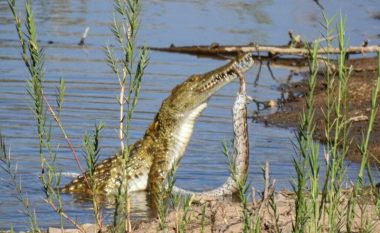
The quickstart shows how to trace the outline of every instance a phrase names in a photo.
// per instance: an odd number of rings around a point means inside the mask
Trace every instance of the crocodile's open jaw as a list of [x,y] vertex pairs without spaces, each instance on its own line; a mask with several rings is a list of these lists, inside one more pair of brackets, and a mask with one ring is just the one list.
[[207,77],[203,77],[208,80],[207,82],[203,84],[198,87],[197,91],[202,92],[212,92],[213,94],[214,90],[212,89],[220,89],[217,87],[224,86],[224,84],[229,82],[235,78],[236,76],[233,70],[227,70],[226,72],[215,74],[210,74],[211,76],[211,78]]
[[210,97],[221,88],[233,80],[237,77],[236,70],[239,70],[240,72],[244,72],[252,66],[253,62],[252,55],[245,54],[243,58],[237,61],[233,61],[217,69],[207,73],[200,75],[194,75],[190,76],[187,80],[173,89],[171,95],[164,101],[163,106],[171,108],[174,112],[185,113],[191,111],[196,108],[202,104],[207,102],[208,98]]
[[233,61],[213,71],[200,75],[193,75],[172,90],[171,95],[166,99],[164,101],[159,112],[166,112],[166,120],[169,114],[171,115],[170,119],[172,123],[166,125],[172,125],[173,130],[171,136],[172,138],[168,161],[169,168],[171,168],[174,161],[180,159],[184,153],[187,145],[191,137],[195,120],[206,107],[208,99],[216,92],[237,77],[237,70],[240,72],[244,72],[252,66],[253,60],[251,55],[245,55],[237,61]]

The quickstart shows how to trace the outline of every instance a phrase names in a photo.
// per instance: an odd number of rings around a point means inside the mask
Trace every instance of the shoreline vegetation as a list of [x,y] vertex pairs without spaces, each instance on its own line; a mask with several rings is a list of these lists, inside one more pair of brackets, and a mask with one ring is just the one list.
[[[366,45],[350,48],[345,36],[345,20],[342,16],[330,18],[323,14],[322,26],[324,33],[323,38],[307,43],[290,33],[290,41],[286,48],[278,48],[288,51],[302,50],[302,56],[296,60],[308,65],[308,79],[288,86],[288,99],[275,101],[280,110],[272,115],[255,117],[259,121],[281,125],[281,120],[287,119],[287,126],[295,127],[296,140],[294,144],[295,154],[292,163],[297,176],[289,178],[292,190],[275,191],[275,181],[270,179],[269,163],[263,167],[265,189],[257,197],[257,191],[247,183],[239,184],[239,195],[234,198],[214,199],[197,202],[190,197],[178,196],[163,192],[156,197],[157,217],[148,221],[131,222],[130,193],[119,192],[114,198],[114,215],[107,221],[102,213],[100,193],[93,179],[93,169],[98,159],[99,139],[103,124],[97,123],[92,134],[84,134],[83,141],[87,168],[86,185],[91,186],[94,223],[82,225],[66,214],[59,190],[61,172],[57,166],[55,153],[51,146],[50,121],[57,123],[77,161],[79,170],[84,172],[59,117],[63,109],[65,82],[62,78],[57,88],[56,105],[52,108],[44,95],[44,50],[39,47],[36,27],[29,0],[25,1],[25,20],[16,11],[15,0],[8,0],[10,9],[14,17],[17,35],[20,43],[21,55],[30,76],[27,90],[31,100],[32,112],[35,117],[41,167],[40,179],[45,201],[60,217],[59,227],[46,229],[49,233],[63,232],[246,232],[380,232],[380,195],[369,164],[379,162],[380,150],[372,149],[379,145],[379,118],[380,64],[379,47]],[[111,29],[114,38],[118,43],[118,50],[106,47],[106,59],[120,86],[119,104],[119,142],[127,170],[129,153],[128,130],[138,99],[141,79],[148,62],[147,49],[138,50],[136,41],[141,3],[137,0],[114,0],[115,16]],[[0,166],[9,176],[9,185],[14,188],[17,199],[22,203],[29,226],[28,231],[34,233],[45,232],[37,223],[44,220],[36,216],[25,192],[19,184],[19,177],[6,148],[6,139],[0,135]],[[356,179],[347,184],[345,159],[352,159],[361,164]],[[371,63],[354,61],[355,65],[351,66],[349,57],[351,53],[367,52],[377,52],[377,58],[372,58]],[[281,58],[280,50],[274,50],[265,59]],[[175,181],[175,168],[168,177],[168,186],[172,187]],[[323,140],[323,154],[314,139]],[[224,47],[214,43],[208,50],[218,50]],[[257,52],[260,47],[252,45],[250,52]],[[290,92],[299,94],[294,99],[290,98]],[[70,222],[71,226],[64,224],[64,220]],[[238,48],[231,55],[241,52]],[[326,168],[321,172],[322,162]],[[353,159],[351,152],[356,151]],[[170,49],[179,48],[172,45]],[[128,183],[126,177],[122,182]]]

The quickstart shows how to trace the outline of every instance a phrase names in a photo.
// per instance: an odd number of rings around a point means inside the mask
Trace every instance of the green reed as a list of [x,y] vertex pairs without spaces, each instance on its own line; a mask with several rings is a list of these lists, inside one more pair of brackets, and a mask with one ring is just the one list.
[[[15,25],[21,49],[21,56],[24,63],[27,68],[30,77],[27,83],[27,91],[32,102],[30,107],[33,113],[36,123],[37,132],[36,133],[39,144],[39,152],[41,168],[40,180],[45,194],[45,201],[60,215],[61,223],[63,227],[63,218],[74,221],[64,214],[62,210],[62,204],[58,190],[60,183],[60,171],[57,170],[56,161],[56,154],[53,150],[51,144],[51,129],[52,125],[48,121],[46,114],[45,102],[48,107],[48,111],[52,110],[44,94],[44,80],[43,65],[45,60],[44,56],[44,52],[38,45],[36,27],[33,14],[29,0],[25,1],[24,8],[26,17],[23,29],[21,16],[16,13],[16,4],[15,0],[9,0],[8,3],[15,21]],[[61,78],[58,88],[56,101],[59,107],[58,110],[60,112],[64,97],[64,82]],[[58,117],[55,114],[54,118]]]
[[181,200],[181,195],[173,194],[172,192],[176,179],[176,174],[178,167],[178,161],[174,161],[173,166],[170,170],[167,178],[166,185],[162,185],[157,193],[152,194],[152,196],[157,213],[158,221],[158,225],[156,231],[158,232],[167,231],[167,216],[169,211],[172,207],[176,207],[177,215],[178,213],[179,207]]
[[139,25],[138,19],[141,9],[141,2],[137,0],[114,0],[114,9],[119,17],[115,16],[111,28],[115,40],[122,53],[120,54],[116,54],[115,50],[108,46],[105,47],[106,55],[106,60],[111,69],[116,76],[120,87],[120,93],[118,101],[120,108],[120,113],[119,138],[123,152],[126,152],[125,156],[129,155],[128,148],[124,144],[128,145],[129,139],[128,132],[133,113],[136,107],[141,85],[141,80],[148,62],[147,48],[144,46],[138,56],[137,66],[136,63],[136,37]]
[[192,202],[192,196],[188,196],[172,192],[176,181],[176,175],[179,163],[175,160],[172,167],[169,172],[166,180],[165,184],[161,186],[159,192],[150,195],[154,202],[154,206],[157,212],[158,224],[156,231],[159,232],[163,232],[167,231],[168,225],[168,220],[167,218],[170,210],[174,209],[176,217],[175,221],[176,225],[176,232],[185,232],[188,215],[190,211],[190,207]]
[[[314,43],[310,53],[308,92],[306,99],[306,107],[300,118],[300,123],[297,133],[297,150],[298,158],[294,158],[294,167],[296,171],[296,180],[292,185],[296,195],[296,216],[293,225],[293,232],[339,232],[344,229],[351,233],[353,225],[354,212],[359,191],[363,187],[364,170],[369,169],[368,158],[368,144],[377,111],[377,98],[379,90],[379,78],[372,93],[371,100],[371,109],[367,133],[363,137],[363,142],[358,146],[362,155],[361,166],[354,187],[347,205],[344,204],[343,183],[346,178],[346,167],[344,163],[349,147],[348,133],[350,129],[350,121],[347,114],[348,92],[348,83],[351,72],[345,65],[347,41],[345,35],[345,18],[339,17],[336,29],[339,52],[336,58],[337,64],[333,65],[331,53],[322,58],[315,52],[319,48],[319,44]],[[320,174],[320,165],[318,159],[320,158],[319,147],[313,140],[315,128],[315,120],[314,93],[319,64],[324,64],[325,69],[326,95],[327,100],[322,111],[326,140],[324,148],[324,160],[326,167],[326,174]],[[329,19],[324,15],[324,25],[327,48],[331,47],[332,42],[330,38],[333,32],[330,28],[334,18]],[[360,230],[373,229],[372,223],[363,218],[365,210],[362,210]],[[362,208],[363,204],[358,206]]]
[[273,214],[272,216],[274,224],[274,232],[277,233],[281,233],[283,232],[280,225],[280,222],[279,217],[280,219],[279,213],[278,211],[276,202],[274,192],[272,192],[269,198],[269,204],[271,211],[272,209]]
[[190,208],[193,200],[192,196],[185,196],[177,195],[173,198],[178,200],[172,200],[175,204],[176,220],[176,233],[185,233],[186,231],[186,225],[189,221],[190,214]]
[[[258,208],[253,203],[253,207],[250,207],[249,202],[248,203],[250,196],[247,191],[252,184],[247,183],[247,175],[239,178],[236,173],[235,155],[232,153],[230,148],[224,140],[222,144],[223,153],[227,159],[228,163],[229,173],[235,184],[237,188],[237,194],[236,194],[240,201],[242,220],[243,225],[241,232],[261,232],[261,224],[262,216],[260,216],[260,212],[263,205],[262,203],[260,208]],[[265,174],[265,169],[263,169],[264,177],[267,178]],[[253,202],[255,202],[254,198],[252,195]],[[263,200],[264,203],[264,197]]]
[[200,232],[203,233],[204,233],[205,225],[206,209],[206,205],[204,204],[203,203],[201,215],[200,226],[201,224],[200,228],[201,226]]
[[325,126],[328,130],[325,134],[331,134],[331,140],[327,142],[328,146],[328,151],[325,151],[326,155],[325,161],[326,163],[325,185],[322,200],[325,202],[322,202],[329,227],[328,232],[335,232],[341,229],[343,222],[340,216],[343,214],[341,209],[342,193],[342,185],[343,181],[346,177],[346,168],[344,165],[344,161],[347,155],[349,147],[348,138],[349,124],[347,111],[348,79],[350,75],[350,70],[345,67],[346,52],[345,51],[347,44],[345,40],[345,19],[340,15],[337,25],[336,33],[338,34],[338,39],[339,53],[337,58],[338,62],[335,77],[331,78],[330,82],[335,82],[327,85],[332,86],[332,93],[336,94],[329,96],[332,110],[332,115],[333,119],[330,121],[330,125]]
[[86,162],[88,182],[92,192],[92,198],[91,198],[94,216],[97,225],[101,230],[103,222],[100,205],[100,200],[99,202],[100,195],[95,178],[95,166],[98,161],[99,157],[100,148],[99,143],[100,133],[104,126],[103,122],[95,125],[95,130],[92,136],[87,133],[83,136],[83,146],[84,157]]
[[[318,231],[317,227],[317,223],[319,215],[318,213],[319,209],[317,203],[318,194],[319,194],[318,178],[320,169],[318,161],[319,151],[319,145],[313,141],[313,136],[315,128],[314,117],[315,112],[314,105],[314,94],[317,78],[317,73],[318,69],[316,56],[320,44],[314,43],[309,54],[310,55],[309,70],[308,91],[306,99],[306,108],[301,114],[298,131],[296,135],[298,159],[294,157],[293,162],[296,171],[297,179],[292,185],[293,189],[296,194],[295,210],[296,218],[293,228],[293,232],[303,232],[306,230]],[[311,200],[309,200],[305,195],[305,191],[310,187],[311,196]],[[313,229],[307,229],[306,224],[312,218],[313,224],[309,228]],[[312,203],[307,203],[311,201]]]
[[[30,232],[34,233],[41,232],[37,220],[33,207],[30,204],[26,194],[22,188],[21,180],[17,176],[17,167],[12,166],[11,161],[10,153],[6,147],[5,141],[3,136],[0,131],[0,167],[9,177],[5,185],[11,186],[14,190],[15,194],[15,198],[21,203],[23,207],[22,211],[28,219],[30,227]],[[12,230],[13,232],[13,227]]]
[[251,225],[250,218],[251,214],[249,209],[248,206],[248,201],[249,197],[246,194],[247,191],[249,187],[250,186],[246,184],[247,176],[241,177],[243,178],[238,178],[236,173],[235,154],[235,153],[230,152],[229,147],[226,142],[223,142],[222,147],[223,145],[223,153],[227,159],[228,161],[229,172],[232,178],[235,183],[238,190],[238,195],[241,205],[242,209],[243,227],[242,232],[246,233],[247,232],[251,232]]
[[[348,128],[347,119],[347,84],[348,74],[344,66],[345,53],[344,28],[345,28],[344,21],[341,17],[337,28],[340,53],[338,57],[338,68],[336,78],[330,76],[330,71],[327,67],[326,79],[328,88],[327,93],[327,110],[324,111],[325,133],[327,136],[327,144],[325,153],[326,171],[321,201],[319,198],[321,189],[319,185],[320,180],[319,145],[313,141],[315,126],[315,119],[314,94],[317,80],[318,64],[318,55],[319,43],[314,43],[309,54],[309,68],[308,91],[306,99],[306,107],[301,116],[296,138],[297,140],[297,150],[298,158],[294,158],[294,166],[296,171],[297,179],[292,185],[296,195],[296,216],[293,226],[293,232],[319,232],[323,231],[321,221],[322,216],[327,216],[329,225],[328,232],[337,232],[341,227],[338,217],[340,213],[339,208],[343,178],[345,177],[345,168],[343,164],[345,158],[348,150],[347,137]],[[325,21],[324,25],[327,32],[326,37],[329,37],[331,20],[324,16]],[[332,94],[334,90],[336,84],[336,98]],[[330,66],[330,60],[327,60],[326,67]]]
[[[115,41],[119,50],[118,53],[110,46],[106,46],[106,60],[112,71],[116,75],[120,89],[118,101],[119,107],[119,138],[121,151],[124,161],[124,174],[120,186],[125,187],[125,191],[120,193],[124,198],[116,197],[115,200],[124,202],[117,205],[122,206],[126,208],[116,208],[115,215],[125,216],[128,221],[124,223],[120,222],[114,224],[119,225],[127,225],[128,231],[131,231],[130,216],[129,209],[130,211],[129,198],[127,188],[128,159],[130,154],[129,147],[129,130],[133,113],[136,107],[141,85],[141,80],[148,62],[147,48],[144,46],[139,54],[136,55],[136,37],[139,25],[139,16],[141,9],[141,1],[135,0],[114,0],[114,10],[115,14],[111,29]],[[119,228],[118,233],[126,229]],[[125,219],[116,217],[114,219]],[[137,62],[135,57],[138,56]]]
[[[367,168],[369,174],[370,173],[369,158],[369,150],[368,152],[370,138],[374,125],[376,117],[378,110],[378,104],[377,97],[379,96],[380,86],[380,53],[378,53],[378,73],[376,82],[375,87],[372,91],[371,96],[370,114],[369,115],[367,132],[365,134],[363,131],[362,142],[358,146],[361,155],[361,159],[360,168],[357,177],[357,179],[354,185],[351,197],[350,198],[347,211],[347,229],[351,231],[352,222],[355,214],[354,211],[355,206],[357,203],[360,196],[359,193],[362,189],[365,184],[363,180],[364,178],[364,173]],[[361,219],[361,225],[363,229],[370,224]],[[372,180],[371,181],[371,185],[372,185],[371,189],[372,193],[376,188]]]

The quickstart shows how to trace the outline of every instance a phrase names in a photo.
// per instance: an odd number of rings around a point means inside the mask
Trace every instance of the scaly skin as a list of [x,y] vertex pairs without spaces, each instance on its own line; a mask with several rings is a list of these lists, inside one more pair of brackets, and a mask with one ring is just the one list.
[[[157,193],[160,189],[175,161],[179,161],[183,155],[187,145],[191,137],[194,124],[196,119],[205,107],[206,108],[208,99],[221,88],[232,81],[238,76],[238,72],[245,72],[252,67],[254,62],[251,54],[245,54],[223,66],[207,73],[199,75],[193,75],[172,90],[171,95],[164,100],[159,111],[145,133],[144,137],[132,145],[127,169],[128,187],[128,191],[136,191],[148,189],[151,193]],[[121,155],[118,154],[99,163],[95,168],[94,178],[97,190],[104,195],[113,195],[117,193],[120,186],[125,168]],[[83,174],[62,188],[62,192],[77,194],[91,194],[91,190],[86,183]],[[126,187],[121,187],[122,192]]]
[[230,175],[227,179],[224,184],[214,189],[208,191],[200,192],[194,192],[190,191],[174,186],[172,191],[177,194],[187,195],[191,195],[196,200],[207,200],[208,198],[212,198],[235,194],[238,190],[238,182],[244,181],[247,176],[248,167],[249,163],[249,142],[248,135],[247,112],[247,103],[249,98],[246,93],[246,85],[244,77],[240,71],[236,71],[239,77],[240,83],[240,87],[235,100],[232,111],[233,119],[234,144],[233,161],[233,167],[230,169],[234,169]]

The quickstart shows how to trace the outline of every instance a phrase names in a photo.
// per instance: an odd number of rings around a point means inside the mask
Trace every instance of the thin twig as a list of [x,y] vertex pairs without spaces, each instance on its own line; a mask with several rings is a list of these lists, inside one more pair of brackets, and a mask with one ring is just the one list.
[[90,27],[86,27],[84,33],[83,33],[79,43],[78,44],[78,45],[83,46],[85,44],[85,40],[88,34]]
[[325,9],[321,3],[320,4],[319,0],[312,0],[317,4],[318,8],[319,6],[321,10],[324,10]]
[[264,180],[265,184],[264,191],[263,197],[264,195],[264,200],[268,199],[269,193],[270,184],[269,171],[269,162],[267,161],[265,162],[264,171]]
[[255,78],[254,85],[256,87],[260,77],[263,63],[263,62],[260,58],[259,64],[258,71]]
[[270,62],[267,62],[267,67],[271,77],[274,81],[279,83],[279,82],[276,78],[274,74],[272,69],[271,68]]
[[46,203],[50,205],[54,211],[58,213],[62,216],[74,226],[82,233],[86,233],[85,229],[81,226],[73,219],[70,217],[59,208],[52,202],[47,199],[43,199]]
[[82,173],[86,183],[90,188],[85,172],[81,165],[78,157],[72,143],[70,139],[66,133],[64,128],[58,116],[57,116],[52,108],[49,103],[45,95],[43,93],[42,97],[43,95],[44,102],[45,102],[47,106],[49,111],[59,127],[73,155],[79,169],[81,173]]
[[123,75],[122,80],[119,80],[120,89],[119,98],[119,135],[120,147],[123,154],[124,152],[125,147],[124,142],[124,105],[126,101],[125,98],[125,85],[127,73],[127,69],[125,68],[123,68]]
[[269,163],[267,160],[263,168],[264,178],[264,185],[265,185],[262,198],[258,212],[259,216],[264,216],[265,207],[268,206],[269,199],[270,193],[270,186],[269,167]]

